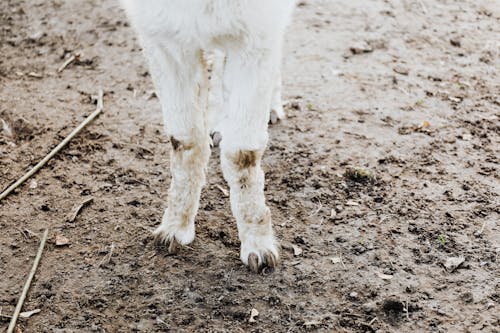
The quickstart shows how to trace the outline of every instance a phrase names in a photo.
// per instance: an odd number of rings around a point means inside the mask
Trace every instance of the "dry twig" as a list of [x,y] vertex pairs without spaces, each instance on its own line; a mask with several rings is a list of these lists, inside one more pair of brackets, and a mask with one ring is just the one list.
[[318,200],[318,208],[312,212],[310,213],[308,217],[312,217],[318,214],[320,210],[321,210],[323,206],[320,200]]
[[109,263],[112,257],[114,248],[115,248],[115,244],[113,243],[111,243],[110,249],[107,255],[105,256],[104,257],[97,266],[97,268],[99,268],[104,264],[105,264]]
[[73,213],[69,216],[68,221],[69,222],[74,222],[77,216],[83,207],[93,201],[93,197],[90,197],[85,200],[74,209]]
[[48,229],[45,229],[44,233],[41,240],[39,248],[32,267],[22,291],[21,295],[19,299],[7,330],[7,333],[12,333],[15,329],[18,318],[28,291],[30,287],[31,283],[36,271],[42,255],[44,249],[48,234]]
[[423,13],[426,14],[427,14],[427,10],[426,6],[422,0],[420,0],[418,1],[421,7]]
[[37,164],[28,172],[22,177],[0,194],[0,200],[4,199],[9,194],[26,180],[34,174],[52,158],[56,154],[75,136],[89,123],[101,112],[103,108],[103,104],[102,100],[103,94],[102,90],[100,89],[98,94],[97,107],[95,111],[91,114],[76,128],[60,143],[47,155]]
[[62,72],[63,70],[73,62],[79,58],[80,54],[78,53],[74,54],[72,54],[57,70],[58,73]]

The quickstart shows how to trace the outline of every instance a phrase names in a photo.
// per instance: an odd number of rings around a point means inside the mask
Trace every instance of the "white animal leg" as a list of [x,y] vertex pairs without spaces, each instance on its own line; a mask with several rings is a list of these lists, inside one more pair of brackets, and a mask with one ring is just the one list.
[[282,91],[282,87],[281,70],[276,71],[274,87],[272,95],[271,106],[270,121],[273,125],[279,120],[286,118],[286,115],[283,108],[282,96],[281,91]]
[[222,134],[221,151],[221,163],[224,176],[230,187],[230,198],[232,211],[237,221],[239,236],[241,243],[240,259],[254,271],[258,271],[260,267],[265,266],[272,268],[276,266],[279,258],[277,244],[272,229],[270,209],[265,205],[264,188],[264,174],[261,168],[261,159],[268,139],[267,128],[275,70],[279,65],[280,57],[279,52],[267,49],[260,51],[252,51],[244,50],[228,52],[224,76],[224,118],[220,126]]
[[208,109],[208,117],[207,115],[209,130],[210,130],[213,142],[213,146],[218,146],[221,139],[220,129],[217,127],[221,120],[223,105],[223,76],[226,57],[222,51],[214,50],[207,57],[211,71],[210,76],[210,83]]
[[162,47],[162,44],[146,40],[143,42],[146,55],[149,61],[151,74],[159,96],[163,111],[166,130],[172,145],[170,164],[172,178],[168,196],[168,207],[165,211],[161,225],[154,232],[159,240],[168,243],[170,252],[177,252],[179,244],[184,245],[189,243],[194,239],[195,233],[194,219],[198,209],[201,189],[205,181],[205,170],[210,154],[208,129],[206,122],[207,93],[208,85],[204,60],[200,50],[185,50],[169,47]]

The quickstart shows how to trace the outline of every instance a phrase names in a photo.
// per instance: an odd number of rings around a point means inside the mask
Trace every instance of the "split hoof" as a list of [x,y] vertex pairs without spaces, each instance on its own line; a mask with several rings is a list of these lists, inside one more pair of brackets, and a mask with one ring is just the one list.
[[166,239],[160,234],[156,234],[153,241],[155,246],[158,247],[164,248],[167,243],[168,243],[168,249],[167,247],[168,253],[169,255],[173,255],[178,253],[182,247],[182,245],[174,238],[173,238],[169,241]]
[[219,132],[213,132],[211,135],[212,143],[212,147],[218,147],[222,139],[221,133]]
[[278,265],[279,261],[275,255],[269,252],[264,254],[261,261],[259,263],[259,258],[257,254],[251,252],[248,257],[248,266],[250,270],[254,273],[264,273],[268,274],[273,272]]

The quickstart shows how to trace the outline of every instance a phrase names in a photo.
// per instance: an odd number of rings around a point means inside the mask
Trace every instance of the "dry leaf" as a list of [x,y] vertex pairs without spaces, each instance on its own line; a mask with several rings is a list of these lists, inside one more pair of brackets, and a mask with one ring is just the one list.
[[80,204],[74,208],[73,212],[72,213],[68,218],[67,221],[70,222],[74,222],[79,213],[85,206],[93,201],[93,197],[89,197]]
[[462,256],[458,256],[460,257],[449,257],[444,264],[445,267],[450,273],[457,269],[465,260],[466,259]]
[[42,78],[43,76],[41,74],[34,72],[29,72],[27,75],[30,77],[38,78]]
[[293,244],[291,245],[293,249],[293,251],[295,256],[300,256],[303,252],[303,250],[298,246]]
[[462,135],[462,139],[465,141],[468,141],[472,139],[472,135],[467,133]]
[[378,277],[384,280],[389,280],[393,278],[393,276],[391,275],[389,275],[381,273],[377,273]]
[[422,126],[421,124],[421,128],[426,128],[430,126],[430,123],[427,121],[423,121]]
[[368,44],[368,43],[363,41],[363,42],[356,43],[349,47],[350,52],[355,55],[360,54],[373,52],[373,47]]
[[404,75],[408,75],[409,73],[409,69],[400,65],[396,65],[393,69],[393,71],[399,74]]
[[2,129],[6,134],[7,136],[12,137],[13,135],[12,131],[9,125],[8,124],[4,119],[0,118],[0,119],[2,123]]
[[62,246],[69,245],[70,242],[69,239],[64,236],[60,234],[58,234],[56,235],[55,244],[57,246]]
[[35,314],[39,313],[40,311],[41,313],[41,309],[34,309],[34,310],[22,312],[18,315],[23,318],[28,318]]
[[314,327],[320,326],[322,323],[321,321],[317,320],[312,320],[304,322],[304,326],[309,328]]
[[255,319],[259,314],[258,309],[257,311],[254,307],[253,309],[252,307],[250,315],[249,322],[252,323],[256,322],[256,319]]
[[36,32],[31,35],[30,35],[29,39],[33,40],[31,41],[36,41],[43,37],[46,34],[42,31],[38,31]]
[[330,260],[331,260],[333,264],[339,263],[343,262],[342,261],[341,257],[331,257]]

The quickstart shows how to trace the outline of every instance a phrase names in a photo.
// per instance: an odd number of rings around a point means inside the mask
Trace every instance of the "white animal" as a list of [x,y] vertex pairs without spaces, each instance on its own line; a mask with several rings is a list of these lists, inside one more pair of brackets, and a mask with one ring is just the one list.
[[[162,107],[166,131],[170,138],[173,149],[171,155],[171,184],[168,197],[168,207],[164,213],[162,223],[154,232],[161,241],[169,244],[169,251],[176,252],[180,247],[193,241],[195,234],[194,220],[198,209],[201,189],[205,181],[205,171],[210,153],[210,131],[215,129],[221,133],[221,164],[224,176],[230,187],[230,199],[232,211],[236,219],[241,246],[240,259],[256,273],[264,267],[276,267],[279,257],[277,242],[273,233],[270,211],[265,202],[264,191],[264,174],[261,168],[261,161],[268,139],[267,126],[271,109],[279,119],[284,116],[281,104],[281,86],[280,67],[282,52],[283,36],[296,0],[122,0],[125,9],[139,36]],[[219,110],[208,112],[208,98],[209,82],[205,52],[215,52],[214,69],[221,80],[213,95],[220,96]]]

